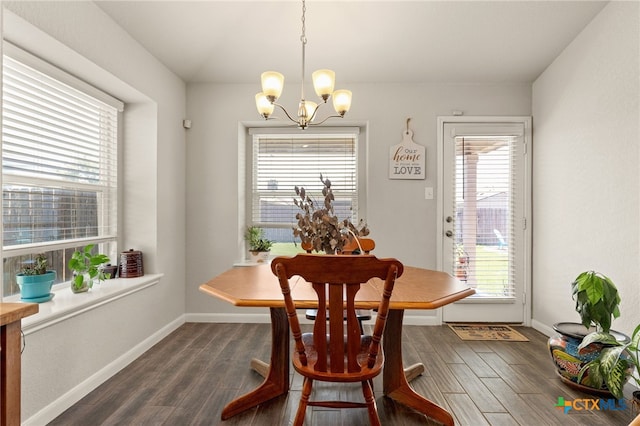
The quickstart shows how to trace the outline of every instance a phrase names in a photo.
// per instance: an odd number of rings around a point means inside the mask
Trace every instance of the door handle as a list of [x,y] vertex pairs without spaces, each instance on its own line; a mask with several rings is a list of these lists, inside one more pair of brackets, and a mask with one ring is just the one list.
[[451,230],[447,230],[445,233],[445,234],[447,237],[451,237],[453,236],[453,232]]

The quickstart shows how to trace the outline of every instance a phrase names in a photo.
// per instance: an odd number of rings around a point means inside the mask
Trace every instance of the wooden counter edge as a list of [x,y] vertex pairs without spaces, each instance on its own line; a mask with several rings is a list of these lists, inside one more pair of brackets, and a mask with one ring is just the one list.
[[39,305],[36,303],[0,303],[0,326],[1,326],[20,320],[25,317],[35,314],[39,312]]

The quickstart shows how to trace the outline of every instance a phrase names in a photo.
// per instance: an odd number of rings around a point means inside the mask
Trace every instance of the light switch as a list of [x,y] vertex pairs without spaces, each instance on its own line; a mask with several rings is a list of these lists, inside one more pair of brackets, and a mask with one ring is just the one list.
[[429,200],[433,199],[434,196],[433,187],[425,187],[425,199]]

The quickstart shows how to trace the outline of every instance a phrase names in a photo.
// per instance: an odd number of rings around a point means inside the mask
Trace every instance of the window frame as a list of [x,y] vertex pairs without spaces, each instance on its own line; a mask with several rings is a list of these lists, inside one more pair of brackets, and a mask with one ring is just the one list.
[[[98,245],[98,250],[106,254],[115,261],[118,253],[119,239],[118,225],[120,221],[121,175],[121,163],[122,127],[124,116],[124,103],[116,98],[87,83],[68,72],[55,66],[9,42],[3,41],[2,49],[3,61],[6,56],[29,67],[102,103],[109,105],[116,110],[115,141],[114,154],[112,160],[116,162],[114,169],[115,184],[109,194],[111,209],[98,208],[98,216],[110,215],[111,232],[95,236],[24,244],[4,247],[3,235],[0,235],[3,267],[6,259],[22,256],[33,255],[44,252],[62,252],[90,244]],[[4,175],[3,169],[2,184],[10,183],[36,185],[41,184],[46,189],[49,181],[31,177],[22,178],[18,176]],[[62,266],[66,271],[56,271],[58,276],[56,285],[68,280],[66,263]],[[79,183],[75,185],[64,184],[61,188],[75,187],[76,191],[82,189],[83,185]],[[16,293],[4,294],[5,289],[0,287],[0,297],[12,297]],[[2,231],[4,235],[4,224]]]
[[[304,138],[335,136],[349,136],[355,138],[355,173],[356,179],[355,190],[357,205],[354,214],[356,221],[367,218],[367,129],[365,124],[359,125],[350,124],[342,126],[326,126],[309,128],[302,131],[296,128],[259,125],[245,127],[244,141],[240,145],[239,159],[240,163],[239,172],[239,217],[243,219],[240,229],[240,241],[243,241],[239,254],[241,259],[245,259],[247,251],[246,243],[244,243],[243,232],[246,227],[251,225],[262,226],[263,223],[254,222],[252,217],[253,201],[253,145],[255,136],[291,137],[300,136]],[[290,228],[296,223],[293,216],[291,222],[274,226],[278,228]],[[291,187],[291,204],[296,196]],[[327,174],[327,178],[331,179],[331,175]],[[293,235],[291,231],[291,237],[294,242]],[[318,185],[321,185],[318,176]]]

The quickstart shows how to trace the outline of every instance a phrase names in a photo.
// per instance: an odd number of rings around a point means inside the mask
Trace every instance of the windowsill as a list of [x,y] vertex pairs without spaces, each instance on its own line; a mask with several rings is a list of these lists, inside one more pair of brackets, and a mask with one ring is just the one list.
[[270,264],[272,259],[270,257],[267,261],[259,263],[257,262],[253,262],[249,260],[244,260],[233,264],[234,267],[240,267],[257,266],[261,265]]
[[[25,334],[29,334],[73,317],[154,285],[158,283],[164,274],[150,274],[135,278],[119,278],[107,280],[95,284],[88,292],[75,294],[71,291],[69,282],[53,286],[52,292],[55,296],[50,301],[39,304],[39,313],[22,319],[22,329]],[[19,295],[3,299],[7,302],[20,302]]]

